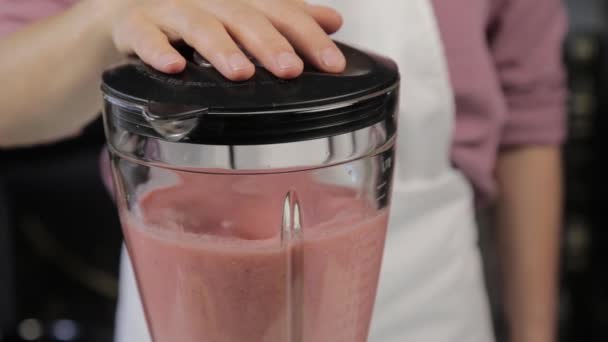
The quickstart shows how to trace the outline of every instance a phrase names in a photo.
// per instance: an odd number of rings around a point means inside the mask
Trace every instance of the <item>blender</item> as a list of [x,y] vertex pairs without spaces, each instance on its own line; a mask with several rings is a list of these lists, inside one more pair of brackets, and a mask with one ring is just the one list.
[[187,45],[179,48],[188,61],[184,72],[173,75],[162,74],[136,59],[103,73],[104,120],[113,173],[115,195],[129,255],[132,261],[153,342],[366,342],[368,334],[380,270],[389,212],[396,136],[399,76],[395,63],[383,57],[338,43],[348,62],[342,74],[326,74],[307,67],[301,76],[292,80],[280,80],[258,65],[254,78],[243,82],[230,82]]

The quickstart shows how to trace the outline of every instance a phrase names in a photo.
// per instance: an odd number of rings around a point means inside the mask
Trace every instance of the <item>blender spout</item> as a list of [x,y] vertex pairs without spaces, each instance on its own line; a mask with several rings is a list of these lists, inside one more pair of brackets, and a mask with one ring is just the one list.
[[208,109],[195,106],[177,105],[154,103],[149,103],[143,112],[145,119],[156,132],[169,141],[173,142],[177,142],[181,140],[193,130],[198,125],[200,115],[208,114]]

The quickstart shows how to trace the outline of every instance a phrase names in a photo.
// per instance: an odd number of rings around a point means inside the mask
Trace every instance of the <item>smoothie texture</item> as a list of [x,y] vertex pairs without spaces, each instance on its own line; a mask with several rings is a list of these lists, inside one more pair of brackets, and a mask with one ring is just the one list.
[[[349,188],[321,183],[309,175],[290,174],[278,175],[215,175],[181,174],[173,184],[147,188],[140,192],[132,210],[120,213],[151,333],[156,342],[366,342],[376,292],[388,217],[387,209],[376,210],[371,200]],[[297,200],[299,212],[298,229],[285,234],[284,227],[285,197],[290,191]]]

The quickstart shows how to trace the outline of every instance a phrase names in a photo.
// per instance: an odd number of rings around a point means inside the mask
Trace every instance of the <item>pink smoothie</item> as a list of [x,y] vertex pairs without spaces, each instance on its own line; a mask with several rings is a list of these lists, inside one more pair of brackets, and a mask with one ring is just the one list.
[[[182,176],[179,184],[147,191],[140,197],[138,209],[122,215],[125,232],[152,334],[156,342],[366,342],[381,262],[388,212],[373,210],[351,191],[336,187],[321,186],[304,178],[296,179],[291,176],[235,176],[208,180],[199,176]],[[285,192],[296,189],[302,211],[302,235],[282,243],[280,235]]]

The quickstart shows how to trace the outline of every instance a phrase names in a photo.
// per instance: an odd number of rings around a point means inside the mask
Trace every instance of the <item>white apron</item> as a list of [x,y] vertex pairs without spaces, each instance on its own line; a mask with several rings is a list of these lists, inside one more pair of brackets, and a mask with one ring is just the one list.
[[[430,0],[322,0],[321,3],[333,6],[344,15],[345,25],[336,38],[392,57],[399,65],[402,77],[397,164],[395,176],[392,211],[369,342],[494,342],[491,326],[478,249],[471,187],[460,172],[452,168],[449,157],[454,117],[453,94],[450,85],[444,56]],[[119,306],[117,318],[116,342],[150,342],[128,255],[123,253]]]

